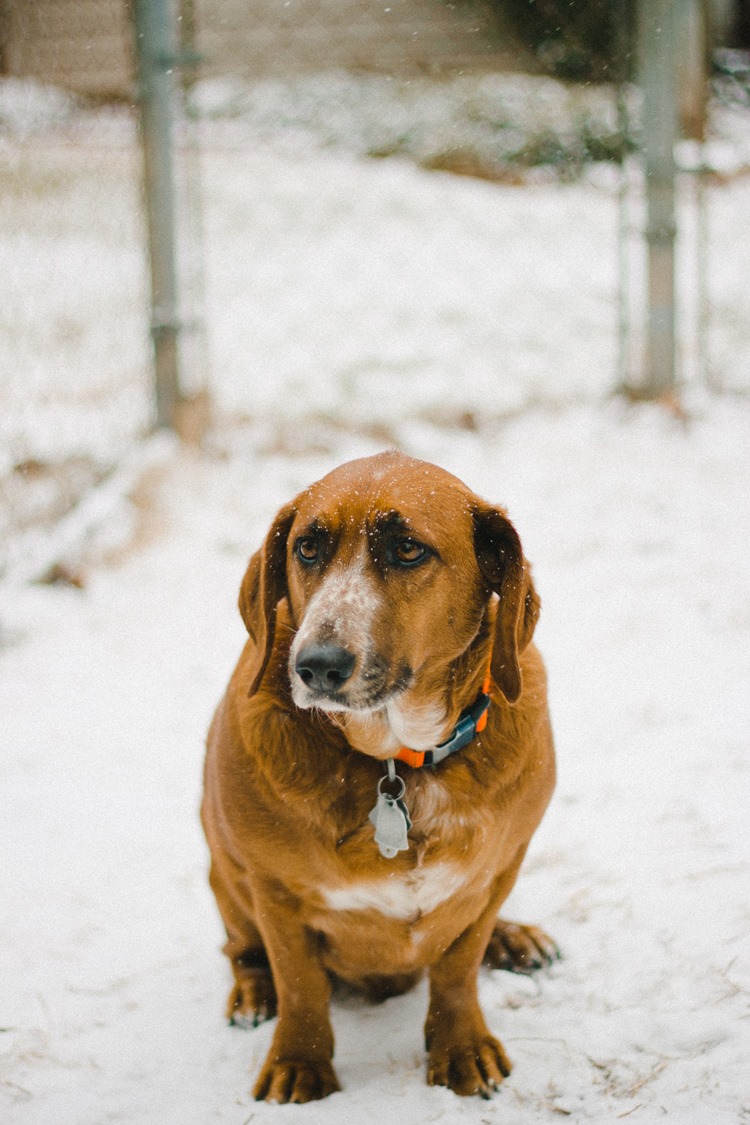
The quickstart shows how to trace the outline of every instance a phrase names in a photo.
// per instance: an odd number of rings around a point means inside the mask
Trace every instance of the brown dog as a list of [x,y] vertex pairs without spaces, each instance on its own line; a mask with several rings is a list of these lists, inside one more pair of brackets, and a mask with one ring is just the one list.
[[226,949],[235,977],[228,1013],[233,1022],[256,1024],[279,1013],[273,1043],[253,1093],[261,1100],[302,1103],[336,1091],[329,1007],[332,976],[382,998],[406,990],[427,968],[431,987],[427,1018],[428,1082],[487,1097],[511,1070],[503,1048],[487,1029],[476,995],[479,964],[527,971],[556,957],[555,946],[542,932],[496,919],[554,788],[554,759],[542,659],[531,641],[540,606],[517,534],[502,509],[486,504],[448,472],[396,452],[344,464],[281,510],[243,579],[239,605],[250,636],[209,732],[202,817],[212,856],[211,882],[228,935]]

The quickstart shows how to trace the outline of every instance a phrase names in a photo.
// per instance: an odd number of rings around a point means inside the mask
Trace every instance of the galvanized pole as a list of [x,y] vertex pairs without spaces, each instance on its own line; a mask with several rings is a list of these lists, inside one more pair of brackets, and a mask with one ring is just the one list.
[[151,331],[154,349],[156,426],[176,428],[180,393],[180,367],[179,340],[181,324],[179,315],[174,154],[174,68],[177,56],[170,0],[134,0],[140,102],[151,283]]
[[618,371],[617,392],[628,394],[632,372],[632,278],[631,265],[632,195],[631,172],[628,147],[632,133],[627,94],[627,83],[635,78],[632,60],[633,50],[633,29],[630,18],[630,5],[623,2],[616,6],[614,14],[615,24],[616,59],[615,106],[619,131],[623,142],[619,171],[618,210]]
[[640,45],[639,53],[643,96],[643,140],[647,218],[646,237],[648,257],[648,284],[645,359],[645,368],[642,384],[633,390],[644,397],[655,398],[666,394],[673,389],[676,379],[675,246],[677,232],[675,214],[675,171],[674,148],[678,132],[678,111],[677,100],[679,27],[676,6],[681,0],[639,0],[638,20]]

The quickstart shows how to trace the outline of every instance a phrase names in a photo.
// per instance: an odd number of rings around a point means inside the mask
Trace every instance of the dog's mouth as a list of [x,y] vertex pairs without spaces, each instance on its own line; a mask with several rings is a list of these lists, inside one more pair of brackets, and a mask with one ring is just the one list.
[[384,710],[388,703],[402,695],[404,689],[395,689],[385,690],[372,695],[361,695],[342,692],[330,693],[315,693],[307,691],[303,694],[296,692],[293,687],[293,697],[297,706],[303,709],[316,709],[327,712],[369,713]]

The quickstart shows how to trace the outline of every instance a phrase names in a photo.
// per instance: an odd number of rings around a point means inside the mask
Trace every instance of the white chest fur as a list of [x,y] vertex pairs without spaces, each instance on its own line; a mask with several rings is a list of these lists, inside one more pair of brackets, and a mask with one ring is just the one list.
[[322,893],[327,906],[335,911],[356,911],[375,910],[388,917],[400,920],[414,919],[430,913],[459,890],[464,882],[464,873],[452,864],[438,862],[404,874],[391,873],[378,880],[361,881],[344,887],[324,889]]

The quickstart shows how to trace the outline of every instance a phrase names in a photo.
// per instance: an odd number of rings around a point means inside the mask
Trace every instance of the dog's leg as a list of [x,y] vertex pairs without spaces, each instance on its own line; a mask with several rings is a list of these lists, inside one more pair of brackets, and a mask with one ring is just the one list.
[[554,940],[539,928],[532,926],[525,926],[498,917],[484,956],[484,963],[492,969],[499,969],[527,975],[550,965],[560,958],[560,952]]
[[229,996],[227,1007],[227,1017],[232,1025],[242,1027],[255,1027],[277,1015],[277,998],[270,965],[259,935],[257,945],[245,943],[241,952],[235,953],[236,944],[230,940],[223,949],[230,959],[235,982]]
[[477,993],[477,976],[495,924],[497,911],[511,890],[523,857],[525,848],[495,886],[489,903],[477,921],[460,935],[430,971],[430,998],[425,1030],[425,1037],[428,1054],[428,1084],[445,1085],[461,1096],[477,1094],[488,1099],[511,1070],[511,1065],[500,1042],[489,1032],[479,1005]]
[[278,1103],[302,1103],[323,1098],[340,1088],[332,1064],[334,1041],[329,1015],[330,981],[319,957],[315,935],[300,924],[296,903],[280,893],[278,886],[257,884],[254,888],[257,917],[271,965],[278,996],[278,1021],[269,1053],[253,1090],[255,1099]]
[[252,900],[238,869],[227,867],[227,872],[214,860],[211,865],[209,878],[227,934],[227,940],[223,950],[230,961],[235,982],[228,999],[226,1014],[233,1026],[254,1027],[276,1015],[277,1007],[276,994],[270,965],[260,932],[254,922]]

